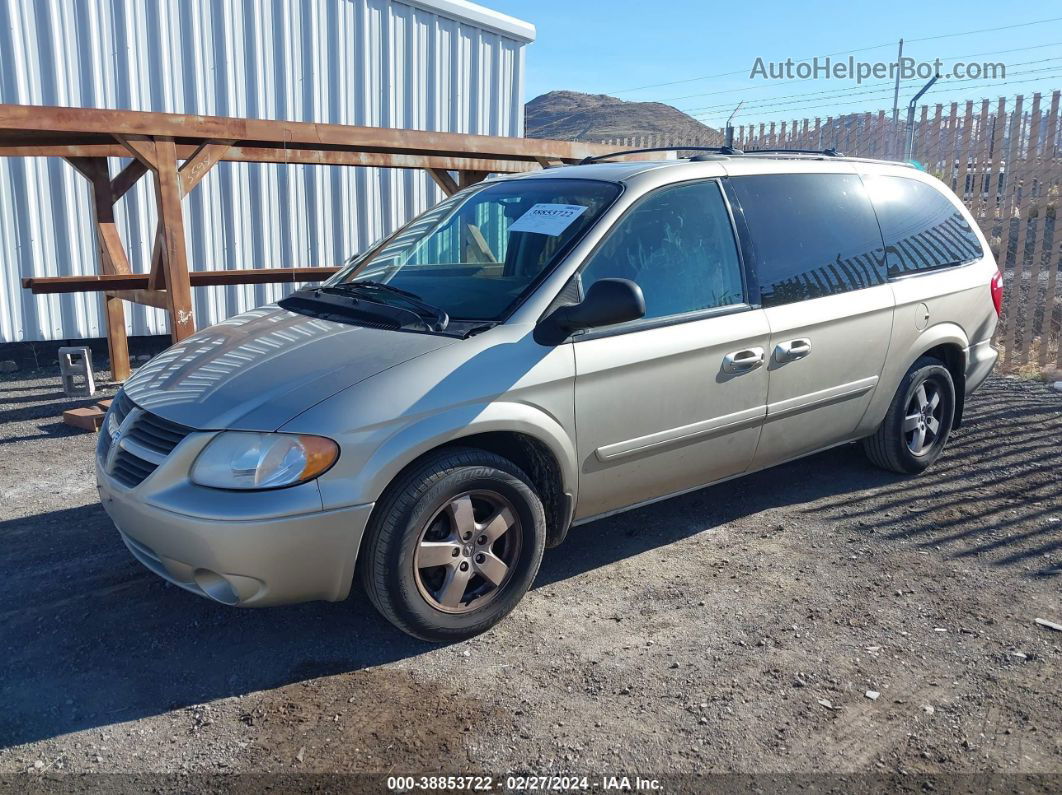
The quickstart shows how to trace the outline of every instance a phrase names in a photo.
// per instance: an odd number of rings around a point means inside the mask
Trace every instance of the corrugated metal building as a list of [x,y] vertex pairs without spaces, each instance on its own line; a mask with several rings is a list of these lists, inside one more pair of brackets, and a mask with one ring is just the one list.
[[[158,111],[516,136],[523,135],[523,47],[534,38],[534,26],[461,0],[81,0],[77,3],[46,0],[0,0],[0,102]],[[338,264],[442,197],[426,172],[404,170],[224,163],[213,169],[184,203],[190,265],[194,269]],[[86,182],[61,160],[0,158],[0,342],[104,336],[99,294],[33,296],[20,287],[19,277],[99,273]],[[147,179],[117,205],[119,227],[135,271],[147,271],[154,236],[155,205]],[[258,285],[194,289],[197,328],[283,296],[291,286]],[[161,311],[127,303],[129,334],[166,334],[166,321]]]

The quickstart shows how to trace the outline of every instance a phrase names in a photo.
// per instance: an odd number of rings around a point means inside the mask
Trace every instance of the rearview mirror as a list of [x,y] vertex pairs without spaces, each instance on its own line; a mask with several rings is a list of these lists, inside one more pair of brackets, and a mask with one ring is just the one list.
[[608,278],[595,281],[587,291],[583,300],[577,304],[558,307],[541,322],[536,332],[536,339],[545,344],[558,344],[574,332],[607,326],[639,319],[644,316],[646,310],[642,289],[634,282],[628,279]]

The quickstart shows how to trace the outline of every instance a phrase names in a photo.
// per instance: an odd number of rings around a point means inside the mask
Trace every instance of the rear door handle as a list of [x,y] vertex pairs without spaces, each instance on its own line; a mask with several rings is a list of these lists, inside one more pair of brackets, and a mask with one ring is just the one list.
[[806,358],[811,352],[811,341],[807,338],[801,338],[779,343],[776,347],[774,353],[775,359],[780,363],[784,363]]
[[723,360],[723,372],[737,374],[753,370],[763,365],[764,361],[764,350],[761,346],[728,353]]

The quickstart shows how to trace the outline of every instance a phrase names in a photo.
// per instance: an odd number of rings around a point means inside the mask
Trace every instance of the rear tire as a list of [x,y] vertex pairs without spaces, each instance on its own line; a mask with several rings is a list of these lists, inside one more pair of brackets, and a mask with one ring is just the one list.
[[901,383],[885,417],[875,434],[862,440],[862,447],[869,460],[878,467],[903,474],[918,474],[925,470],[939,457],[946,443],[954,422],[956,402],[953,380],[949,371],[938,359],[923,356],[909,369]]
[[545,545],[546,525],[543,506],[528,477],[519,467],[502,457],[479,449],[453,447],[434,452],[396,479],[376,505],[358,560],[358,577],[372,603],[387,620],[413,637],[436,642],[452,642],[482,633],[507,616],[527,591],[539,569]]

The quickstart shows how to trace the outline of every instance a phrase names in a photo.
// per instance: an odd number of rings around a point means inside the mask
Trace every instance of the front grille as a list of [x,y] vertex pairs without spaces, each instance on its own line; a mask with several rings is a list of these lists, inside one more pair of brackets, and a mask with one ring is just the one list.
[[167,455],[190,433],[192,429],[164,419],[147,411],[142,411],[125,436],[163,456]]
[[[129,488],[135,487],[145,480],[192,430],[139,408],[128,397],[123,391],[119,391],[113,401],[101,431],[98,452],[106,470],[116,481]],[[117,450],[112,453],[114,438],[120,428],[121,432]]]

